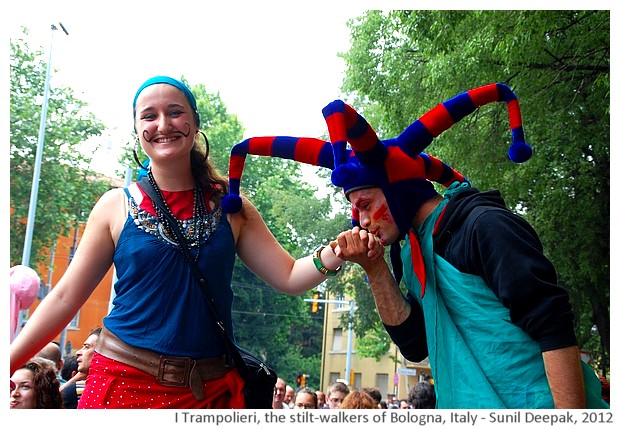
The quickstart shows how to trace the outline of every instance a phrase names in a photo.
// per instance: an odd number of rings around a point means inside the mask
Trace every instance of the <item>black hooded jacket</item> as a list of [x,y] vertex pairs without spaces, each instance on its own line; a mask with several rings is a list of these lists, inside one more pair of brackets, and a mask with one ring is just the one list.
[[[574,329],[574,318],[567,291],[558,285],[555,268],[545,256],[538,236],[534,230],[523,218],[507,209],[499,191],[479,192],[475,187],[451,197],[434,237],[434,251],[461,272],[480,276],[510,313],[511,320],[539,344],[541,352],[571,346],[577,344]],[[417,362],[428,356],[422,309],[416,300],[408,295],[412,310],[410,317],[399,326],[383,325],[406,359]]]

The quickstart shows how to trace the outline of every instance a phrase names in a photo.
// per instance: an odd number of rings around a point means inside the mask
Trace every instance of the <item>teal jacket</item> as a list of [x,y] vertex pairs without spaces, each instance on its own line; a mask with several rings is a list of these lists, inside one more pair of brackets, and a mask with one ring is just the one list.
[[[511,321],[509,310],[502,304],[481,277],[461,272],[435,253],[433,247],[433,230],[442,211],[451,195],[467,188],[462,186],[449,189],[443,201],[424,222],[416,232],[412,231],[407,239],[401,252],[403,267],[403,279],[410,295],[416,298],[423,311],[428,353],[435,383],[438,408],[553,408],[553,400],[547,380],[539,344],[520,328]],[[596,408],[609,406],[601,399],[600,382],[592,370],[583,363],[588,393],[588,407]],[[412,264],[412,241],[415,254],[420,248],[425,270],[424,287]]]

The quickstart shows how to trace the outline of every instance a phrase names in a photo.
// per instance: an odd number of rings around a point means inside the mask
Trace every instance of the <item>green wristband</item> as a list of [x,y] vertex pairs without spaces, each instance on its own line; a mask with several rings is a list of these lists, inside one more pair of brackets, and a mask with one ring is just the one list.
[[325,245],[321,245],[314,251],[313,256],[313,260],[314,264],[318,271],[325,275],[330,276],[336,276],[341,270],[343,266],[340,266],[334,271],[327,269],[322,263],[320,259],[320,255],[322,251],[326,246]]

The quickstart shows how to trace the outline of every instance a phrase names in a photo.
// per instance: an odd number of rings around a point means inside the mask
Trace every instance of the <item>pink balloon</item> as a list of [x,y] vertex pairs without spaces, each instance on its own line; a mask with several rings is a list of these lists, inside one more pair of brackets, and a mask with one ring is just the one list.
[[11,328],[10,337],[12,342],[16,331],[19,315],[19,311],[29,308],[34,302],[38,293],[40,285],[40,279],[37,273],[31,268],[21,265],[17,265],[10,268],[10,330]]

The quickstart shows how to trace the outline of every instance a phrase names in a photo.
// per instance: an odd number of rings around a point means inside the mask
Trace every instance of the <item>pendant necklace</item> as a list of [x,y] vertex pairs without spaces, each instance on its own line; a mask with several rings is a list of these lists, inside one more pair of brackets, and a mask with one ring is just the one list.
[[[194,193],[193,218],[187,221],[183,220],[178,220],[174,215],[164,197],[153,176],[151,169],[149,169],[147,176],[150,183],[164,204],[166,209],[177,223],[181,231],[184,235],[189,247],[197,247],[195,259],[198,259],[200,248],[200,241],[205,229],[205,223],[206,207],[203,194],[200,186],[198,182],[195,183]],[[161,208],[157,205],[153,204],[156,215],[162,228],[161,234],[169,239],[174,238],[173,243],[178,246],[180,242],[174,231],[168,219],[163,213]]]

